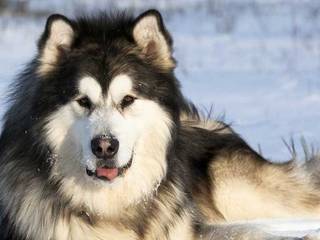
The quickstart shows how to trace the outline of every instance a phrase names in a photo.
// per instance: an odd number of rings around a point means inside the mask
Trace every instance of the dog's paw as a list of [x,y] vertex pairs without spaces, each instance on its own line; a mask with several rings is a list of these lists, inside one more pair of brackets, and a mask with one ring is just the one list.
[[305,240],[320,240],[320,229],[317,230],[313,232],[314,233],[309,234],[302,239]]
[[272,240],[304,240],[304,238],[294,237],[279,237],[274,239],[269,239]]
[[309,235],[303,238],[303,240],[320,240],[320,235],[319,234],[317,235]]

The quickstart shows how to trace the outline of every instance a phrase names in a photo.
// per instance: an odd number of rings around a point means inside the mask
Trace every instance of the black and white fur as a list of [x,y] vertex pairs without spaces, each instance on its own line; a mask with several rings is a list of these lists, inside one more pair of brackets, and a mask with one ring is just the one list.
[[[152,9],[135,18],[122,14],[99,14],[93,17],[81,17],[72,21],[61,15],[53,15],[48,18],[45,30],[38,43],[38,53],[14,84],[10,107],[5,116],[0,141],[0,183],[1,225],[0,240],[89,239],[127,240],[136,239],[228,239],[232,237],[239,239],[286,239],[265,234],[250,226],[224,225],[209,225],[226,221],[259,217],[265,210],[259,211],[261,194],[249,188],[254,173],[241,176],[240,171],[259,169],[269,164],[223,123],[200,120],[196,110],[181,94],[179,84],[174,75],[175,61],[172,57],[172,40],[164,25],[160,14]],[[287,194],[295,199],[288,200],[293,207],[297,207],[297,215],[320,216],[319,193],[311,178],[305,175],[298,176],[287,165],[286,170],[272,166],[267,176],[271,178],[274,171],[285,180],[283,189],[269,187],[266,196],[274,194],[269,207],[277,206],[276,210],[286,216],[296,215],[281,206],[280,196]],[[96,136],[118,139],[119,148],[112,158],[100,160],[93,153],[91,143]],[[246,212],[248,216],[234,207],[231,184],[235,178],[247,193],[250,204],[258,206],[251,212]],[[122,174],[110,180],[98,178],[96,172],[101,167],[123,170]],[[297,190],[290,190],[286,193],[286,188],[296,184],[298,180],[303,181]],[[225,186],[225,179],[231,182]],[[246,159],[237,163],[236,159]],[[249,178],[242,182],[243,176]],[[262,180],[265,173],[261,171]]]

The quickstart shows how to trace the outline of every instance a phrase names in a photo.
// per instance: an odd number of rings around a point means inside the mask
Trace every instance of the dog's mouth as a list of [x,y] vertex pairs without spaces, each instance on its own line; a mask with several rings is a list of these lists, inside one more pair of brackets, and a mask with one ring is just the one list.
[[121,167],[110,167],[106,165],[103,165],[98,167],[93,171],[87,168],[86,167],[86,172],[88,176],[93,177],[95,177],[101,180],[107,181],[111,181],[118,177],[123,176],[130,167],[131,167],[133,158],[132,155],[130,160],[125,166]]

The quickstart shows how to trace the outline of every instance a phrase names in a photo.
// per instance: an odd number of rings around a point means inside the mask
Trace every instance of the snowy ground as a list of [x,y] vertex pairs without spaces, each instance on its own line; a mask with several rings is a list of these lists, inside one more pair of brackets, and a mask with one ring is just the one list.
[[263,153],[266,157],[276,161],[286,160],[291,156],[282,142],[282,138],[288,139],[292,137],[297,141],[303,136],[316,147],[320,148],[320,24],[320,0],[221,0],[211,1],[207,0],[153,1],[128,0],[122,1],[106,1],[98,0],[92,1],[32,0],[27,2],[27,9],[34,13],[18,16],[9,9],[0,15],[0,93],[2,106],[0,110],[0,116],[5,109],[4,98],[8,85],[14,76],[35,53],[35,43],[44,26],[45,18],[41,16],[54,11],[72,15],[79,11],[89,11],[93,9],[104,9],[113,6],[120,8],[130,7],[137,11],[142,8],[155,6],[163,10],[165,21],[175,40],[175,55],[179,64],[176,72],[182,83],[184,93],[199,106],[208,109],[212,106],[217,116],[225,114],[227,122],[232,123],[234,127],[256,150],[260,144]]
[[261,229],[267,232],[275,235],[284,236],[302,237],[307,235],[310,236],[310,240],[318,240],[320,239],[320,235],[319,228],[320,221],[316,220],[306,219],[300,220],[302,219],[298,220],[271,220],[258,223],[257,225]]

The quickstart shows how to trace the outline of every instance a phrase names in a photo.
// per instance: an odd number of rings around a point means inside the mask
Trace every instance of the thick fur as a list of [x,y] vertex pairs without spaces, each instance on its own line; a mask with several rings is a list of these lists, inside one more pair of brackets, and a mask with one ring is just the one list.
[[[160,14],[153,9],[135,18],[123,14],[111,15],[101,14],[95,17],[83,17],[72,21],[60,15],[49,16],[45,30],[38,43],[38,54],[14,84],[10,107],[5,116],[0,141],[0,189],[1,217],[0,240],[19,240],[114,239],[118,240],[143,239],[193,240],[198,239],[288,239],[269,235],[249,225],[225,225],[236,221],[271,218],[302,217],[320,217],[320,191],[316,173],[308,173],[307,167],[299,167],[293,162],[278,164],[270,163],[252,149],[225,123],[200,118],[196,108],[185,100],[173,72],[175,64],[172,54],[172,40],[164,25]],[[96,171],[102,162],[91,152],[90,141],[100,135],[118,138],[120,145],[117,155],[103,164],[119,169],[126,166],[125,173],[111,181],[101,180],[87,173]],[[130,94],[135,100],[131,105],[125,106],[123,99]],[[84,96],[88,101],[84,106],[80,101]]]

